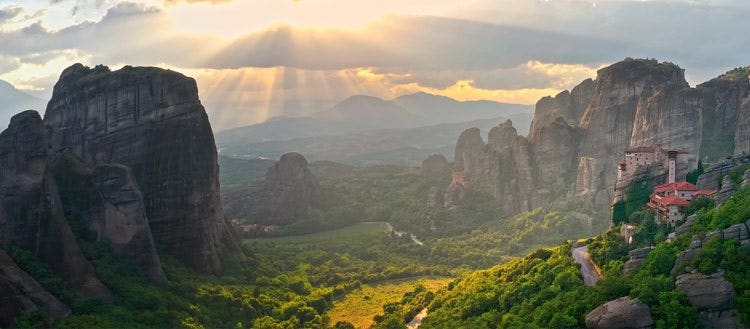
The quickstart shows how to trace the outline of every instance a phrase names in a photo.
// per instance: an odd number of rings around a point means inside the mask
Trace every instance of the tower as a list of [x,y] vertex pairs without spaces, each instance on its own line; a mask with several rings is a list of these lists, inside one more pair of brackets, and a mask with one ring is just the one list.
[[668,158],[668,179],[667,183],[673,183],[675,182],[676,174],[676,163],[677,151],[671,150],[667,152]]

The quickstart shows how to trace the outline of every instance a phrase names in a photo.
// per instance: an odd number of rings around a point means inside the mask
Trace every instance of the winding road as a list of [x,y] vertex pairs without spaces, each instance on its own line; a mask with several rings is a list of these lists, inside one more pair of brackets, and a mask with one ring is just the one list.
[[596,284],[600,278],[600,274],[595,263],[592,261],[588,252],[587,246],[583,246],[572,249],[572,256],[575,260],[577,262],[582,265],[581,270],[582,275],[584,280],[584,284],[588,286],[592,286]]

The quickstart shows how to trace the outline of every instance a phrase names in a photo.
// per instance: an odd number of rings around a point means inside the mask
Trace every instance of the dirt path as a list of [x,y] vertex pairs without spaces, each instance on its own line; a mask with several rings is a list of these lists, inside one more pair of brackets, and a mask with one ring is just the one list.
[[407,324],[407,328],[410,329],[415,329],[419,327],[421,325],[422,321],[427,314],[429,309],[425,308],[424,308],[408,323]]
[[584,279],[584,284],[588,286],[592,286],[596,284],[600,278],[600,274],[595,263],[591,259],[586,246],[574,248],[572,250],[572,256],[575,260],[577,262],[582,265],[581,270],[582,275]]

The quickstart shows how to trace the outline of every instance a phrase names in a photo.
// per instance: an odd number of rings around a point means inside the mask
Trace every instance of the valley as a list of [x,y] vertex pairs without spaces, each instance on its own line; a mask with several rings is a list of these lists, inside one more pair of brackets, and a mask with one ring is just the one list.
[[[709,82],[732,88],[688,86],[682,69],[671,63],[640,59],[628,59],[600,69],[597,78],[538,102],[532,119],[517,113],[485,120],[373,130],[368,125],[337,135],[290,138],[267,159],[221,151],[192,78],[170,70],[127,66],[118,70],[74,64],[62,72],[43,118],[36,110],[18,113],[0,136],[0,229],[0,296],[17,306],[0,312],[0,325],[9,327],[362,328],[544,328],[615,328],[622,317],[656,328],[716,326],[739,327],[748,323],[749,160],[744,149],[745,126],[727,122],[715,133],[716,121],[704,121],[703,112],[715,111],[744,123],[748,74],[727,73]],[[320,117],[332,120],[354,114],[360,119],[377,114],[372,107],[414,119],[431,117],[423,112],[397,113],[420,106],[357,96]],[[436,143],[417,146],[426,153],[407,151],[411,158],[381,156],[377,165],[313,150],[308,145],[322,144],[330,151],[341,141],[352,144],[334,152],[368,154],[367,140],[386,153],[419,139]],[[702,135],[720,139],[732,138],[732,146],[703,143]],[[431,154],[439,145],[451,145],[452,154]],[[435,101],[435,95],[418,94],[413,102]],[[437,98],[454,106],[480,106]],[[265,152],[259,144],[239,144]],[[497,104],[481,103],[482,112]]]

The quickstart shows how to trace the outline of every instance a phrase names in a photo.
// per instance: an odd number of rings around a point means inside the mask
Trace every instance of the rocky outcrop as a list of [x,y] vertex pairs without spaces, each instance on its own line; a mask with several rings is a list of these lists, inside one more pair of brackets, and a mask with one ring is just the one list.
[[0,301],[2,301],[2,307],[0,307],[0,326],[8,326],[14,318],[21,315],[39,311],[44,312],[53,317],[61,317],[70,314],[70,309],[42,287],[37,281],[17,266],[13,260],[8,256],[4,250],[0,249]]
[[[538,102],[529,138],[519,140],[502,125],[490,132],[487,144],[490,148],[482,148],[481,137],[478,130],[474,129],[463,132],[456,147],[455,170],[469,173],[468,188],[491,194],[510,211],[525,210],[557,200],[569,201],[600,214],[608,214],[614,196],[624,194],[624,187],[639,177],[623,177],[618,183],[617,164],[628,147],[658,145],[666,149],[682,149],[697,156],[700,149],[703,93],[691,88],[685,80],[683,70],[672,63],[659,63],[655,60],[629,59],[598,70],[596,80],[585,80],[570,92],[564,91],[554,97],[545,97]],[[684,175],[698,164],[691,160],[685,168],[678,168],[679,176]],[[501,201],[517,197],[510,193],[529,193],[520,200]],[[522,176],[498,175],[503,171],[507,173],[520,172]],[[510,145],[516,147],[512,152],[504,151]],[[615,186],[621,186],[620,192],[615,192]],[[512,186],[516,188],[503,188],[503,184]],[[654,173],[649,171],[641,174],[650,175]]]
[[729,157],[726,157],[721,160],[714,163],[705,169],[703,173],[698,178],[696,184],[700,189],[713,189],[720,190],[721,179],[735,170],[746,164],[750,164],[750,154],[741,154]]
[[0,196],[2,200],[0,227],[0,246],[12,244],[30,252],[41,261],[46,263],[77,292],[86,296],[110,299],[111,293],[98,278],[93,266],[82,252],[71,229],[63,209],[57,182],[48,162],[51,156],[49,147],[50,131],[44,126],[38,113],[34,111],[25,111],[12,118],[8,128],[0,134]]
[[718,193],[714,197],[717,203],[721,203],[732,196],[736,192],[736,188],[734,183],[729,175],[725,175],[722,179],[721,187]]
[[710,275],[705,275],[694,273],[681,275],[677,277],[675,285],[678,290],[685,294],[692,306],[698,309],[701,318],[707,327],[716,328],[744,328],[739,320],[738,311],[734,309],[735,293],[733,285],[725,279],[723,272],[718,272]]
[[449,165],[447,159],[441,154],[433,154],[424,160],[423,160],[421,168],[424,173],[433,174],[438,175],[447,173],[449,169]]
[[536,103],[534,117],[531,125],[530,136],[533,138],[539,130],[553,122],[560,117],[566,121],[578,123],[586,110],[593,96],[595,85],[593,79],[586,79],[570,91],[565,90],[561,92],[554,97],[543,97]]
[[118,163],[129,167],[142,194],[147,218],[157,246],[164,252],[175,256],[189,266],[210,273],[217,273],[222,270],[217,250],[222,244],[230,248],[238,245],[222,215],[219,193],[217,155],[212,132],[204,109],[199,100],[195,81],[176,72],[154,68],[128,66],[113,72],[103,65],[92,69],[77,64],[65,69],[55,87],[43,121],[55,131],[52,141],[55,148],[71,150],[86,165],[92,168],[103,164]]
[[319,191],[318,181],[311,172],[307,161],[301,154],[292,152],[282,155],[279,161],[267,170],[264,183],[257,187],[238,192],[224,204],[229,215],[237,217],[249,216],[251,220],[261,222],[270,222],[276,224],[287,224],[299,219],[317,216],[320,212],[313,207],[313,201]]
[[700,311],[718,311],[733,308],[735,295],[733,285],[723,277],[722,272],[707,276],[700,274],[684,274],[677,277],[675,284],[677,289],[685,294],[692,305]]
[[749,68],[740,68],[728,72],[707,82],[700,84],[695,88],[703,94],[703,112],[701,153],[703,157],[707,157],[709,161],[714,161],[731,154],[739,154],[743,151],[750,151],[746,148],[748,144],[747,135],[747,124],[750,120],[750,114],[747,106],[750,93],[750,84],[748,80]]
[[645,261],[648,254],[654,247],[645,247],[641,248],[632,250],[628,252],[629,259],[625,263],[623,268],[624,274],[629,274],[633,273],[639,269]]
[[154,282],[162,283],[167,281],[157,253],[145,211],[142,195],[129,167],[117,164],[102,164],[90,170],[72,154],[65,151],[58,156],[53,165],[53,171],[59,187],[63,207],[66,211],[79,214],[87,225],[89,230],[94,233],[97,241],[101,241],[109,245],[120,258],[129,263],[140,273]]
[[538,177],[537,183],[542,187],[550,189],[552,193],[557,194],[567,191],[570,187],[570,181],[567,180],[574,175],[577,168],[578,156],[578,147],[580,140],[580,130],[573,124],[571,124],[562,117],[557,117],[554,121],[538,129],[535,134],[531,136],[530,144],[534,161],[538,169]]
[[317,193],[319,188],[317,182],[309,169],[307,160],[300,153],[288,153],[283,155],[277,163],[267,171],[265,181],[269,194],[269,199],[267,205],[268,215],[273,218],[286,219],[299,218],[312,215],[314,212],[312,205],[312,198]]
[[528,141],[523,137],[518,135],[510,120],[509,120],[490,130],[487,144],[482,140],[479,129],[475,128],[468,129],[462,133],[456,146],[453,178],[445,194],[445,207],[451,207],[458,204],[465,194],[467,189],[487,194],[495,198],[507,213],[514,213],[532,209],[547,200],[544,192],[532,193],[535,187],[535,169],[533,163],[533,157]]
[[653,328],[654,322],[649,307],[636,298],[632,299],[626,297],[622,297],[599,306],[585,316],[586,327],[590,329],[600,329],[632,328],[636,329],[647,328]]
[[478,128],[470,128],[461,133],[457,142],[454,155],[454,171],[467,173],[469,176],[479,174],[483,168],[480,167],[480,160],[485,144]]

